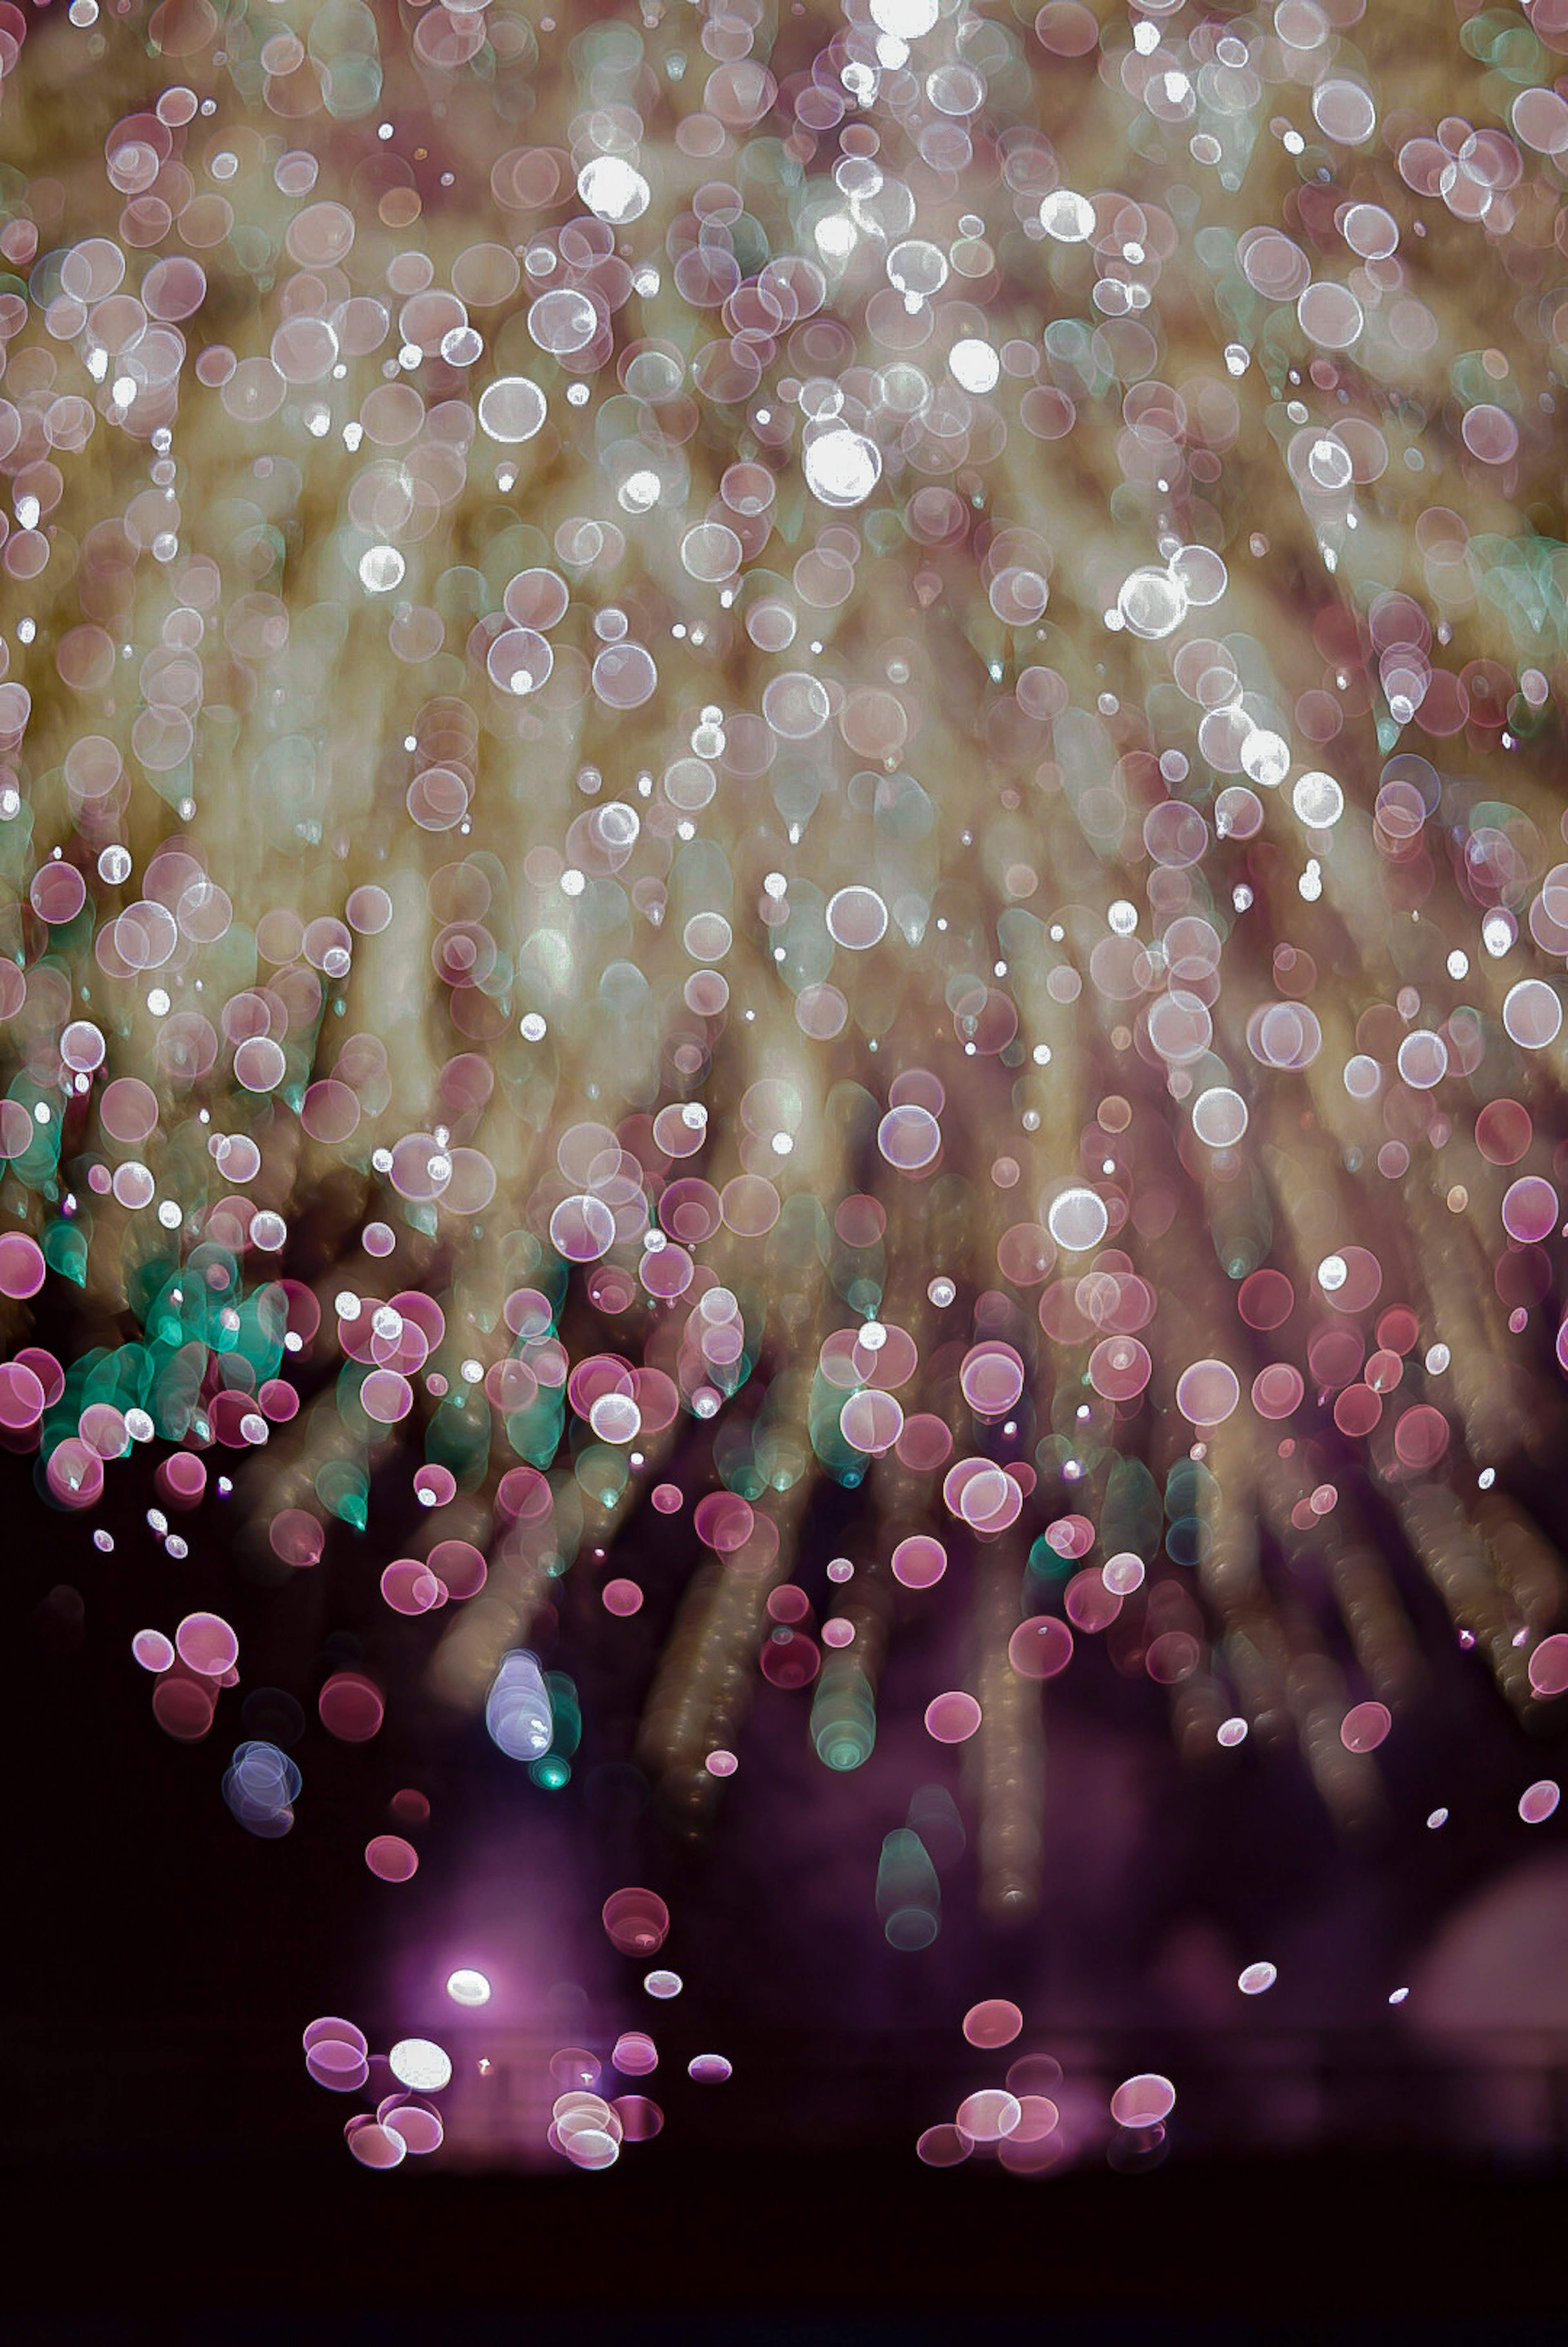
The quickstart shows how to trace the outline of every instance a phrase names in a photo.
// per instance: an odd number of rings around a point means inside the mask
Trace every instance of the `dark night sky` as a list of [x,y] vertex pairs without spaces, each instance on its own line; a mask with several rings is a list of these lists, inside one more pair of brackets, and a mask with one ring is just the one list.
[[[1568,2093],[1530,2141],[1386,2007],[1387,1984],[1414,1976],[1446,1923],[1513,1869],[1559,1879],[1562,1831],[1499,1832],[1521,1783],[1548,1768],[1456,1655],[1390,1778],[1390,1823],[1361,1848],[1340,1845],[1288,1764],[1250,1752],[1205,1783],[1183,1779],[1162,1714],[1095,1655],[1053,1716],[1044,1910],[1022,1934],[977,1924],[972,1860],[947,1873],[942,1938],[919,1958],[887,1950],[871,1911],[875,1850],[918,1781],[941,1776],[919,1731],[920,1637],[889,1676],[878,1754],[853,1780],[830,1779],[811,1757],[791,1697],[762,1689],[710,1843],[682,1851],[653,1813],[615,1818],[632,1698],[567,1599],[555,1661],[578,1676],[590,1727],[574,1787],[552,1801],[469,1732],[438,1731],[414,1693],[412,1656],[370,1649],[392,1694],[384,1733],[369,1747],[335,1746],[311,1719],[295,1750],[305,1778],[295,1833],[269,1844],[241,1832],[219,1796],[238,1710],[196,1747],[163,1736],[127,1646],[134,1628],[211,1603],[237,1621],[246,1686],[277,1684],[311,1702],[368,1576],[347,1556],[282,1593],[249,1584],[204,1511],[178,1564],[122,1510],[114,1555],[95,1553],[87,1522],[45,1508],[21,1460],[5,1471],[12,1528],[5,1664],[14,1785],[8,1813],[5,2167],[29,2246],[12,2284],[50,2336],[122,2337],[136,2309],[233,2324],[241,2307],[475,2310],[515,2302],[579,2314],[822,2308],[847,2316],[1150,2307],[1244,2318],[1265,2311],[1505,2312],[1549,2303],[1554,2209]],[[392,2035],[429,2014],[432,1983],[476,1948],[495,1969],[508,2044],[540,2053],[646,2023],[661,2034],[667,2131],[607,2175],[469,2173],[456,2157],[387,2178],[356,2170],[339,2135],[343,2110],[304,2076],[298,2034],[316,2012],[344,2011]],[[1003,1993],[1025,2008],[1024,2047],[1052,2045],[1081,2080],[1163,2066],[1182,2086],[1166,2159],[1156,2174],[1115,2175],[1099,2151],[1049,2182],[920,2168],[912,2138],[983,2080],[956,2026],[970,2002]],[[656,2013],[596,1926],[601,1899],[624,1881],[651,1881],[670,1900],[684,1999]],[[359,1855],[402,1784],[431,1796],[420,1878],[405,1890],[375,1882]],[[676,2059],[714,2044],[738,2064],[721,2101],[687,2084]],[[1235,1963],[1267,1952],[1281,1970],[1271,2001],[1236,1997]],[[83,1598],[79,1640],[49,1593],[65,1584]],[[1420,1824],[1438,1799],[1455,1810],[1444,1836]],[[94,2307],[122,2319],[117,2332],[82,2328]]]

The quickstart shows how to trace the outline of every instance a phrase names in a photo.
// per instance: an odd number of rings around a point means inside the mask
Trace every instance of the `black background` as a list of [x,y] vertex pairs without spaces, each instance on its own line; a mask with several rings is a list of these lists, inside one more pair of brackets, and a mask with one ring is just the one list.
[[[259,1845],[230,1819],[216,1791],[229,1741],[182,1747],[158,1731],[127,1642],[139,1624],[225,1598],[243,1638],[272,1636],[272,1676],[320,1683],[324,1614],[278,1634],[296,1594],[249,1584],[207,1517],[190,1521],[191,1558],[168,1560],[138,1522],[150,1485],[140,1466],[124,1465],[112,1555],[93,1550],[88,1521],[46,1507],[22,1459],[5,1461],[7,1744],[3,2133],[10,2337],[23,2340],[545,2338],[773,2342],[1129,2337],[1227,2339],[1479,2336],[1535,2338],[1562,2301],[1561,2157],[1454,2141],[1417,2094],[1399,2124],[1400,2077],[1372,2073],[1365,2129],[1345,2120],[1320,2149],[1268,2155],[1179,2115],[1163,2167],[1130,2176],[1095,2163],[1040,2182],[980,2166],[933,2173],[916,2162],[902,2109],[840,2123],[866,2081],[781,2134],[773,2117],[782,2080],[840,2060],[855,2034],[832,2038],[831,1963],[774,2034],[738,1992],[725,2010],[723,1955],[736,1920],[707,1858],[665,1850],[663,1876],[699,1921],[682,1961],[738,2063],[728,2099],[606,2173],[465,2174],[438,2160],[387,2177],[358,2170],[341,2146],[341,2115],[306,2077],[297,2052],[302,2023],[357,1980],[373,2007],[388,1893],[360,1865],[355,1751],[304,1758],[307,1794],[343,1807],[331,1827]],[[1221,1907],[1272,1836],[1310,1899],[1390,1875],[1387,1850],[1347,1858],[1308,1817],[1286,1773],[1222,1816],[1194,1804]],[[423,1783],[452,1815],[470,1773],[469,1823],[428,1850],[434,1883],[494,1846],[501,1770],[453,1745],[422,1752],[393,1702],[377,1784]],[[1437,1747],[1464,1727],[1472,1771],[1502,1786],[1546,1768],[1471,1674],[1473,1717],[1439,1710],[1428,1731]],[[1387,1893],[1380,1930],[1417,1948],[1436,1911],[1492,1863],[1481,1830],[1445,1856],[1446,1879],[1408,1870]],[[587,1889],[638,1877],[633,1860],[657,1861],[663,1830],[651,1814],[624,1829],[599,1821]],[[79,1636],[56,1597],[62,1585],[81,1594]],[[1167,1766],[1168,1736],[1150,1738],[1148,1768]],[[562,1654],[582,1670],[566,1611]]]

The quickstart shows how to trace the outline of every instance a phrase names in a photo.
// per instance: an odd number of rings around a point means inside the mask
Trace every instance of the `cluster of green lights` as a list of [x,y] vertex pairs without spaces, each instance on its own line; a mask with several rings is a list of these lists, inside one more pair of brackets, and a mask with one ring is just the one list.
[[829,1655],[819,1676],[810,1716],[810,1732],[819,1758],[831,1769],[845,1773],[864,1765],[874,1747],[876,1732],[875,1697],[864,1674],[848,1651]]
[[571,1760],[580,1744],[583,1715],[575,1682],[563,1672],[546,1673],[545,1681],[550,1698],[553,1730],[550,1749],[528,1764],[528,1777],[536,1787],[548,1791],[563,1790],[572,1777]]

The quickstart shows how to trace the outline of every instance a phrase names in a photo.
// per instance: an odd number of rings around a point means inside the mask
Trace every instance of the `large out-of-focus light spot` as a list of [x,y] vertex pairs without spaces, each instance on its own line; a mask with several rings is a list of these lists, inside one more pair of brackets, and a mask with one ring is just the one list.
[[963,2017],[962,2031],[967,2041],[977,2047],[991,2050],[1011,2043],[1019,2035],[1023,2024],[1023,2015],[1016,2004],[1006,1999],[989,1999],[972,2006]]
[[1096,1246],[1105,1235],[1109,1222],[1108,1210],[1097,1193],[1083,1185],[1076,1185],[1061,1192],[1047,1209],[1045,1220],[1049,1235],[1058,1246],[1069,1253],[1083,1253]]
[[1064,243],[1084,242],[1094,232],[1095,214],[1093,204],[1084,196],[1067,189],[1057,189],[1047,195],[1039,205],[1039,219],[1051,238]]
[[406,561],[397,548],[385,544],[377,544],[367,549],[358,563],[358,574],[361,583],[370,593],[379,594],[392,592],[402,582],[406,570]]
[[938,20],[940,12],[939,0],[870,0],[870,14],[872,21],[883,34],[908,43],[919,39],[932,30]]
[[1532,1690],[1538,1696],[1550,1697],[1568,1692],[1568,1634],[1557,1633],[1544,1639],[1530,1655],[1529,1676]]
[[618,226],[626,224],[640,217],[647,210],[650,200],[649,181],[621,157],[602,156],[594,158],[578,172],[577,186],[582,201],[599,218]]
[[877,1135],[879,1150],[890,1164],[903,1172],[918,1172],[933,1162],[941,1147],[941,1130],[935,1117],[925,1108],[911,1102],[891,1108],[880,1122]]
[[1239,1400],[1240,1388],[1235,1371],[1222,1360],[1209,1359],[1192,1364],[1178,1379],[1176,1395],[1177,1408],[1195,1426],[1207,1427],[1220,1424],[1232,1414]]
[[421,2037],[408,2037],[394,2044],[387,2058],[393,2076],[404,2086],[421,2093],[439,2092],[450,2083],[453,2072],[451,2058],[437,2043]]
[[402,1882],[412,1879],[418,1867],[418,1854],[403,1836],[382,1835],[372,1838],[366,1848],[365,1858],[369,1870],[386,1882]]
[[1332,776],[1315,769],[1300,775],[1291,789],[1292,806],[1298,819],[1310,829],[1328,830],[1337,824],[1344,811],[1345,800],[1342,787]]
[[949,369],[963,390],[976,395],[983,395],[993,390],[1000,380],[1001,364],[997,353],[989,343],[973,337],[962,339],[954,343],[949,354]]
[[994,2143],[1013,2134],[1023,2117],[1020,2100],[1003,2088],[982,2088],[964,2098],[955,2116],[955,2125],[960,2133],[973,2142]]
[[1111,2115],[1120,2126],[1144,2128],[1165,2120],[1176,2105],[1176,2090],[1170,2080],[1158,2073],[1138,2074],[1124,2081],[1111,2096]]
[[504,1657],[486,1700],[485,1721],[492,1740],[511,1758],[530,1762],[549,1750],[554,1732],[552,1704],[536,1656],[518,1649]]
[[881,475],[881,458],[873,442],[845,425],[834,425],[806,444],[801,463],[808,487],[820,502],[834,507],[851,507],[863,502],[873,491]]
[[519,376],[507,376],[494,380],[480,395],[477,406],[478,423],[490,438],[504,445],[516,445],[535,437],[545,421],[546,405],[544,395],[531,380]]
[[1198,1139],[1212,1149],[1232,1148],[1245,1135],[1249,1119],[1246,1103],[1240,1095],[1229,1087],[1211,1087],[1196,1099],[1192,1112],[1193,1131]]
[[1186,615],[1189,597],[1180,579],[1169,571],[1148,567],[1133,571],[1118,591],[1116,611],[1127,632],[1149,641],[1173,634]]
[[670,1927],[669,1910],[661,1896],[644,1887],[627,1887],[616,1892],[605,1902],[602,1918],[605,1929],[613,1945],[623,1953],[646,1958],[660,1949]]
[[1546,981],[1530,978],[1513,986],[1503,1001],[1502,1023],[1511,1040],[1522,1049],[1532,1051],[1542,1050],[1555,1040],[1563,1021],[1561,998]]
[[1391,1725],[1391,1717],[1386,1706],[1375,1701],[1368,1701],[1351,1707],[1345,1715],[1340,1725],[1340,1740],[1346,1749],[1354,1753],[1365,1753],[1373,1750],[1386,1739]]
[[981,1723],[981,1706],[973,1697],[963,1691],[954,1690],[938,1696],[927,1707],[924,1719],[928,1733],[938,1742],[951,1744],[965,1741],[975,1733]]

